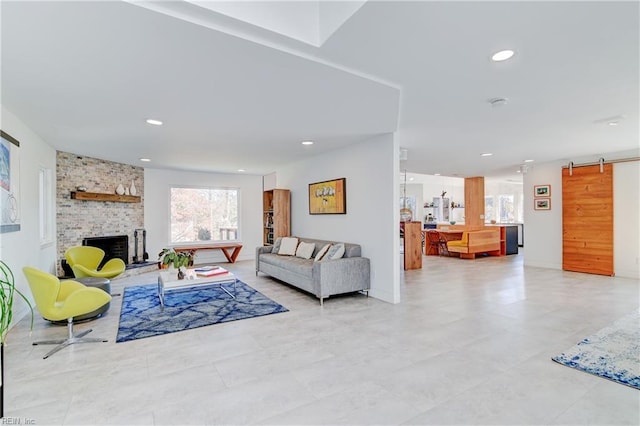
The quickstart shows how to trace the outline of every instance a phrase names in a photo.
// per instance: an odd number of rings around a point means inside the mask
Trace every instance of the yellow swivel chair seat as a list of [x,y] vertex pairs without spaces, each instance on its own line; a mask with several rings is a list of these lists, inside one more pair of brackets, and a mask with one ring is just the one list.
[[37,309],[44,318],[51,321],[67,320],[68,334],[66,339],[33,342],[33,345],[46,344],[54,344],[58,345],[44,356],[44,360],[65,347],[75,343],[107,342],[107,340],[99,338],[85,338],[84,336],[92,331],[91,328],[76,335],[73,334],[73,318],[96,310],[103,306],[111,301],[111,296],[101,289],[87,287],[80,283],[72,280],[60,281],[56,276],[31,267],[24,267],[23,271],[29,284]]
[[125,263],[122,259],[116,258],[108,260],[100,270],[97,268],[105,256],[105,252],[100,248],[89,246],[75,246],[68,249],[65,253],[65,257],[76,278],[95,277],[111,279],[123,273],[126,267]]

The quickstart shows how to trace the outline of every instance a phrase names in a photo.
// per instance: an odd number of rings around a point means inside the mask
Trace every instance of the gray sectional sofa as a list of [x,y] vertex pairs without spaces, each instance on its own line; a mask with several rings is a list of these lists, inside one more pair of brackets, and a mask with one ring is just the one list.
[[344,243],[345,251],[343,257],[337,259],[314,261],[314,257],[325,244],[337,244],[337,242],[298,237],[300,241],[316,244],[311,259],[306,259],[294,256],[280,255],[272,252],[273,248],[278,246],[278,241],[272,246],[256,247],[256,275],[261,272],[269,275],[312,294],[319,298],[321,306],[324,299],[337,294],[360,291],[368,291],[370,287],[370,262],[368,258],[361,257],[361,248],[359,244]]

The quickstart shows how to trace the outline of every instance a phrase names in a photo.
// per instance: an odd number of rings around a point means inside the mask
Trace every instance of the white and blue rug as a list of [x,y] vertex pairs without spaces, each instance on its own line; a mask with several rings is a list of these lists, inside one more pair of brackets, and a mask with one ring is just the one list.
[[635,311],[617,321],[613,324],[586,338],[573,347],[552,359],[560,364],[609,379],[640,390],[640,311]]
[[241,281],[237,281],[234,299],[217,286],[200,287],[187,291],[174,291],[165,293],[165,308],[161,309],[157,291],[157,284],[127,287],[124,291],[119,327],[116,342],[122,342],[197,328],[214,324],[284,312],[288,311],[287,309]]

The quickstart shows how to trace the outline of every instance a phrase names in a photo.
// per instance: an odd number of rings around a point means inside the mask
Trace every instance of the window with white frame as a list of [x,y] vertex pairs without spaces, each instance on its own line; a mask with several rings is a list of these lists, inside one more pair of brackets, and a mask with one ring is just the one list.
[[492,220],[496,220],[495,210],[494,197],[492,196],[485,196],[485,222],[488,223],[492,221]]
[[53,242],[53,174],[51,169],[44,168],[40,168],[39,173],[39,229],[40,243],[41,245],[48,244]]
[[515,222],[515,216],[514,195],[499,195],[499,223],[511,223]]
[[239,222],[238,218],[239,206],[239,189],[218,188],[170,187],[170,243],[203,242],[208,242],[235,240],[239,239]]

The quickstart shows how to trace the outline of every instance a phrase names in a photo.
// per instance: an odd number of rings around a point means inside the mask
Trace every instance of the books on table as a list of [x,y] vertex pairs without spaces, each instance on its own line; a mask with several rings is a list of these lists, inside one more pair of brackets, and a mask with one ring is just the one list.
[[209,268],[207,269],[203,268],[199,268],[195,269],[196,275],[199,277],[211,277],[217,275],[226,274],[228,271],[224,268],[217,266],[215,267]]
[[209,266],[204,266],[196,268],[194,268],[194,271],[199,272],[205,272],[210,271],[215,269],[220,268],[220,266],[214,265],[207,265]]

